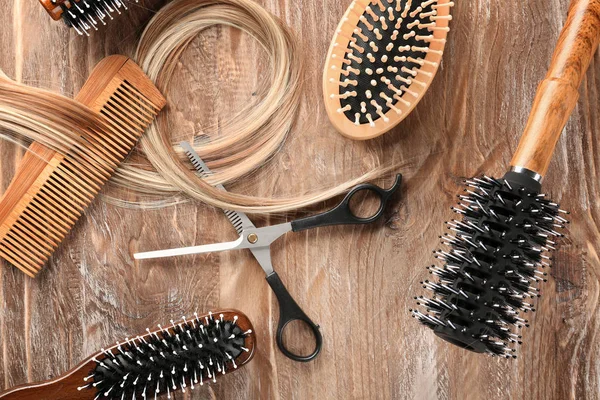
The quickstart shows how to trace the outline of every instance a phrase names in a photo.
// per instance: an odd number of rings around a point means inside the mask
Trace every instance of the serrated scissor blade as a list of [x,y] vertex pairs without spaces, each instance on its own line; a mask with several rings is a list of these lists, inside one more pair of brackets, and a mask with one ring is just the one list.
[[[196,170],[204,177],[212,175],[212,171],[208,167],[195,151],[191,145],[187,142],[181,142],[181,146]],[[244,213],[228,210],[224,210],[225,215],[230,221],[240,236],[244,229],[255,228],[255,226]],[[226,191],[225,187],[221,184],[219,184],[214,186],[221,190]]]

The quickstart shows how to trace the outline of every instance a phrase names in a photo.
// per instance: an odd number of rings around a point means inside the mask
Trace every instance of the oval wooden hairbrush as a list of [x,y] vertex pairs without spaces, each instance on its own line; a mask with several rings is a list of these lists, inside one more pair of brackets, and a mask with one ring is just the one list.
[[207,383],[216,382],[217,377],[231,372],[248,363],[254,355],[256,341],[251,323],[245,315],[237,311],[229,310],[200,316],[195,313],[193,318],[171,323],[169,327],[158,326],[159,330],[152,332],[148,329],[144,335],[126,339],[107,349],[103,349],[57,379],[39,383],[28,384],[13,388],[0,394],[0,400],[138,400],[156,399],[165,393],[170,399],[173,392],[192,390]]
[[[39,0],[51,17],[57,21],[63,19],[66,24],[71,27],[80,35],[84,35],[89,36],[89,30],[98,30],[98,25],[106,25],[106,20],[114,20],[113,14],[121,15],[123,11],[128,11],[129,4],[134,0]],[[135,0],[135,4],[139,2],[139,0]]]
[[445,45],[449,22],[452,18],[450,12],[453,2],[449,0],[354,0],[343,17],[332,40],[324,70],[323,87],[326,110],[333,125],[342,134],[353,139],[363,140],[373,138],[387,132],[407,117],[423,96],[430,85],[438,69]]
[[484,176],[467,180],[465,193],[459,196],[461,204],[453,210],[462,217],[447,223],[450,232],[441,237],[446,249],[435,251],[435,256],[443,262],[443,267],[431,266],[428,271],[439,279],[423,281],[423,286],[433,292],[433,298],[418,297],[416,302],[427,311],[412,310],[413,315],[446,341],[472,351],[511,358],[515,356],[516,346],[521,343],[519,329],[529,325],[523,314],[536,311],[532,300],[540,295],[536,283],[546,281],[544,269],[550,266],[551,254],[556,246],[555,239],[563,236],[561,229],[568,223],[557,204],[540,193],[542,177],[546,173],[557,142],[577,102],[578,90],[600,41],[600,0],[572,0],[567,21],[562,31],[546,77],[539,86],[529,118],[517,150],[511,162],[511,170],[500,179]]

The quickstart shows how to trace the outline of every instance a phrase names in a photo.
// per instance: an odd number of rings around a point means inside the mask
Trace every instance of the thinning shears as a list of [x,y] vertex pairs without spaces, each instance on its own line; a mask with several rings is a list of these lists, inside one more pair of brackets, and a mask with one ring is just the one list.
[[[391,188],[386,190],[371,184],[362,184],[355,187],[349,192],[338,206],[324,213],[289,222],[261,228],[257,228],[244,213],[233,211],[223,211],[240,236],[237,240],[230,242],[140,253],[134,254],[134,258],[139,260],[243,249],[249,249],[252,253],[266,274],[266,279],[276,296],[279,304],[280,314],[276,337],[277,345],[284,355],[295,361],[305,362],[313,360],[321,350],[323,341],[319,326],[314,323],[297,304],[272,266],[270,247],[271,243],[290,231],[297,232],[309,229],[331,225],[354,224],[369,224],[379,219],[383,214],[388,201],[401,185],[402,175],[398,174],[395,182]],[[315,339],[315,349],[310,355],[304,356],[295,354],[286,347],[283,340],[283,333],[286,327],[293,321],[301,321],[307,324],[311,329]],[[368,217],[359,217],[354,214],[350,206],[350,200],[358,193],[364,191],[370,191],[376,194],[380,202],[377,211]],[[182,142],[181,146],[198,172],[203,176],[207,176],[212,173],[188,142]],[[225,190],[222,185],[217,185],[218,189]]]

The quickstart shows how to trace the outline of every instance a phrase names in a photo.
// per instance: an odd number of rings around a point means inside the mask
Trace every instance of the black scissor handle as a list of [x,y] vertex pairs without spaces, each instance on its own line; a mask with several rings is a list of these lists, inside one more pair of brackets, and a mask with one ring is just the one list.
[[[280,314],[276,337],[277,344],[281,352],[287,357],[295,361],[302,362],[307,362],[313,360],[318,355],[321,350],[323,341],[319,326],[314,323],[303,311],[292,297],[281,280],[276,272],[272,272],[266,279],[278,299]],[[283,339],[283,333],[286,327],[293,321],[301,321],[308,325],[312,331],[315,341],[315,348],[312,354],[305,356],[298,355],[293,353],[286,348]]]
[[[402,174],[397,174],[395,184],[389,189],[384,189],[378,186],[371,184],[362,184],[355,187],[348,193],[339,205],[330,210],[320,214],[296,220],[291,222],[293,232],[296,232],[313,228],[332,225],[353,224],[368,224],[377,220],[382,216],[388,201],[401,185],[402,181]],[[359,217],[354,214],[350,206],[350,202],[353,196],[362,191],[371,191],[378,195],[380,201],[380,205],[377,211],[372,215],[368,217]]]

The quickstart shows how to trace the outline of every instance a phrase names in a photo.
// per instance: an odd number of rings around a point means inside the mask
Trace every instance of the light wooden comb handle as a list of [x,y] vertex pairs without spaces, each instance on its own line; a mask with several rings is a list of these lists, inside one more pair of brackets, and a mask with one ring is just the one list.
[[548,73],[538,88],[531,113],[517,150],[511,162],[511,166],[525,168],[542,176],[546,173],[557,142],[579,98],[578,90],[600,41],[600,0],[572,0],[569,10],[568,18],[559,38]]

